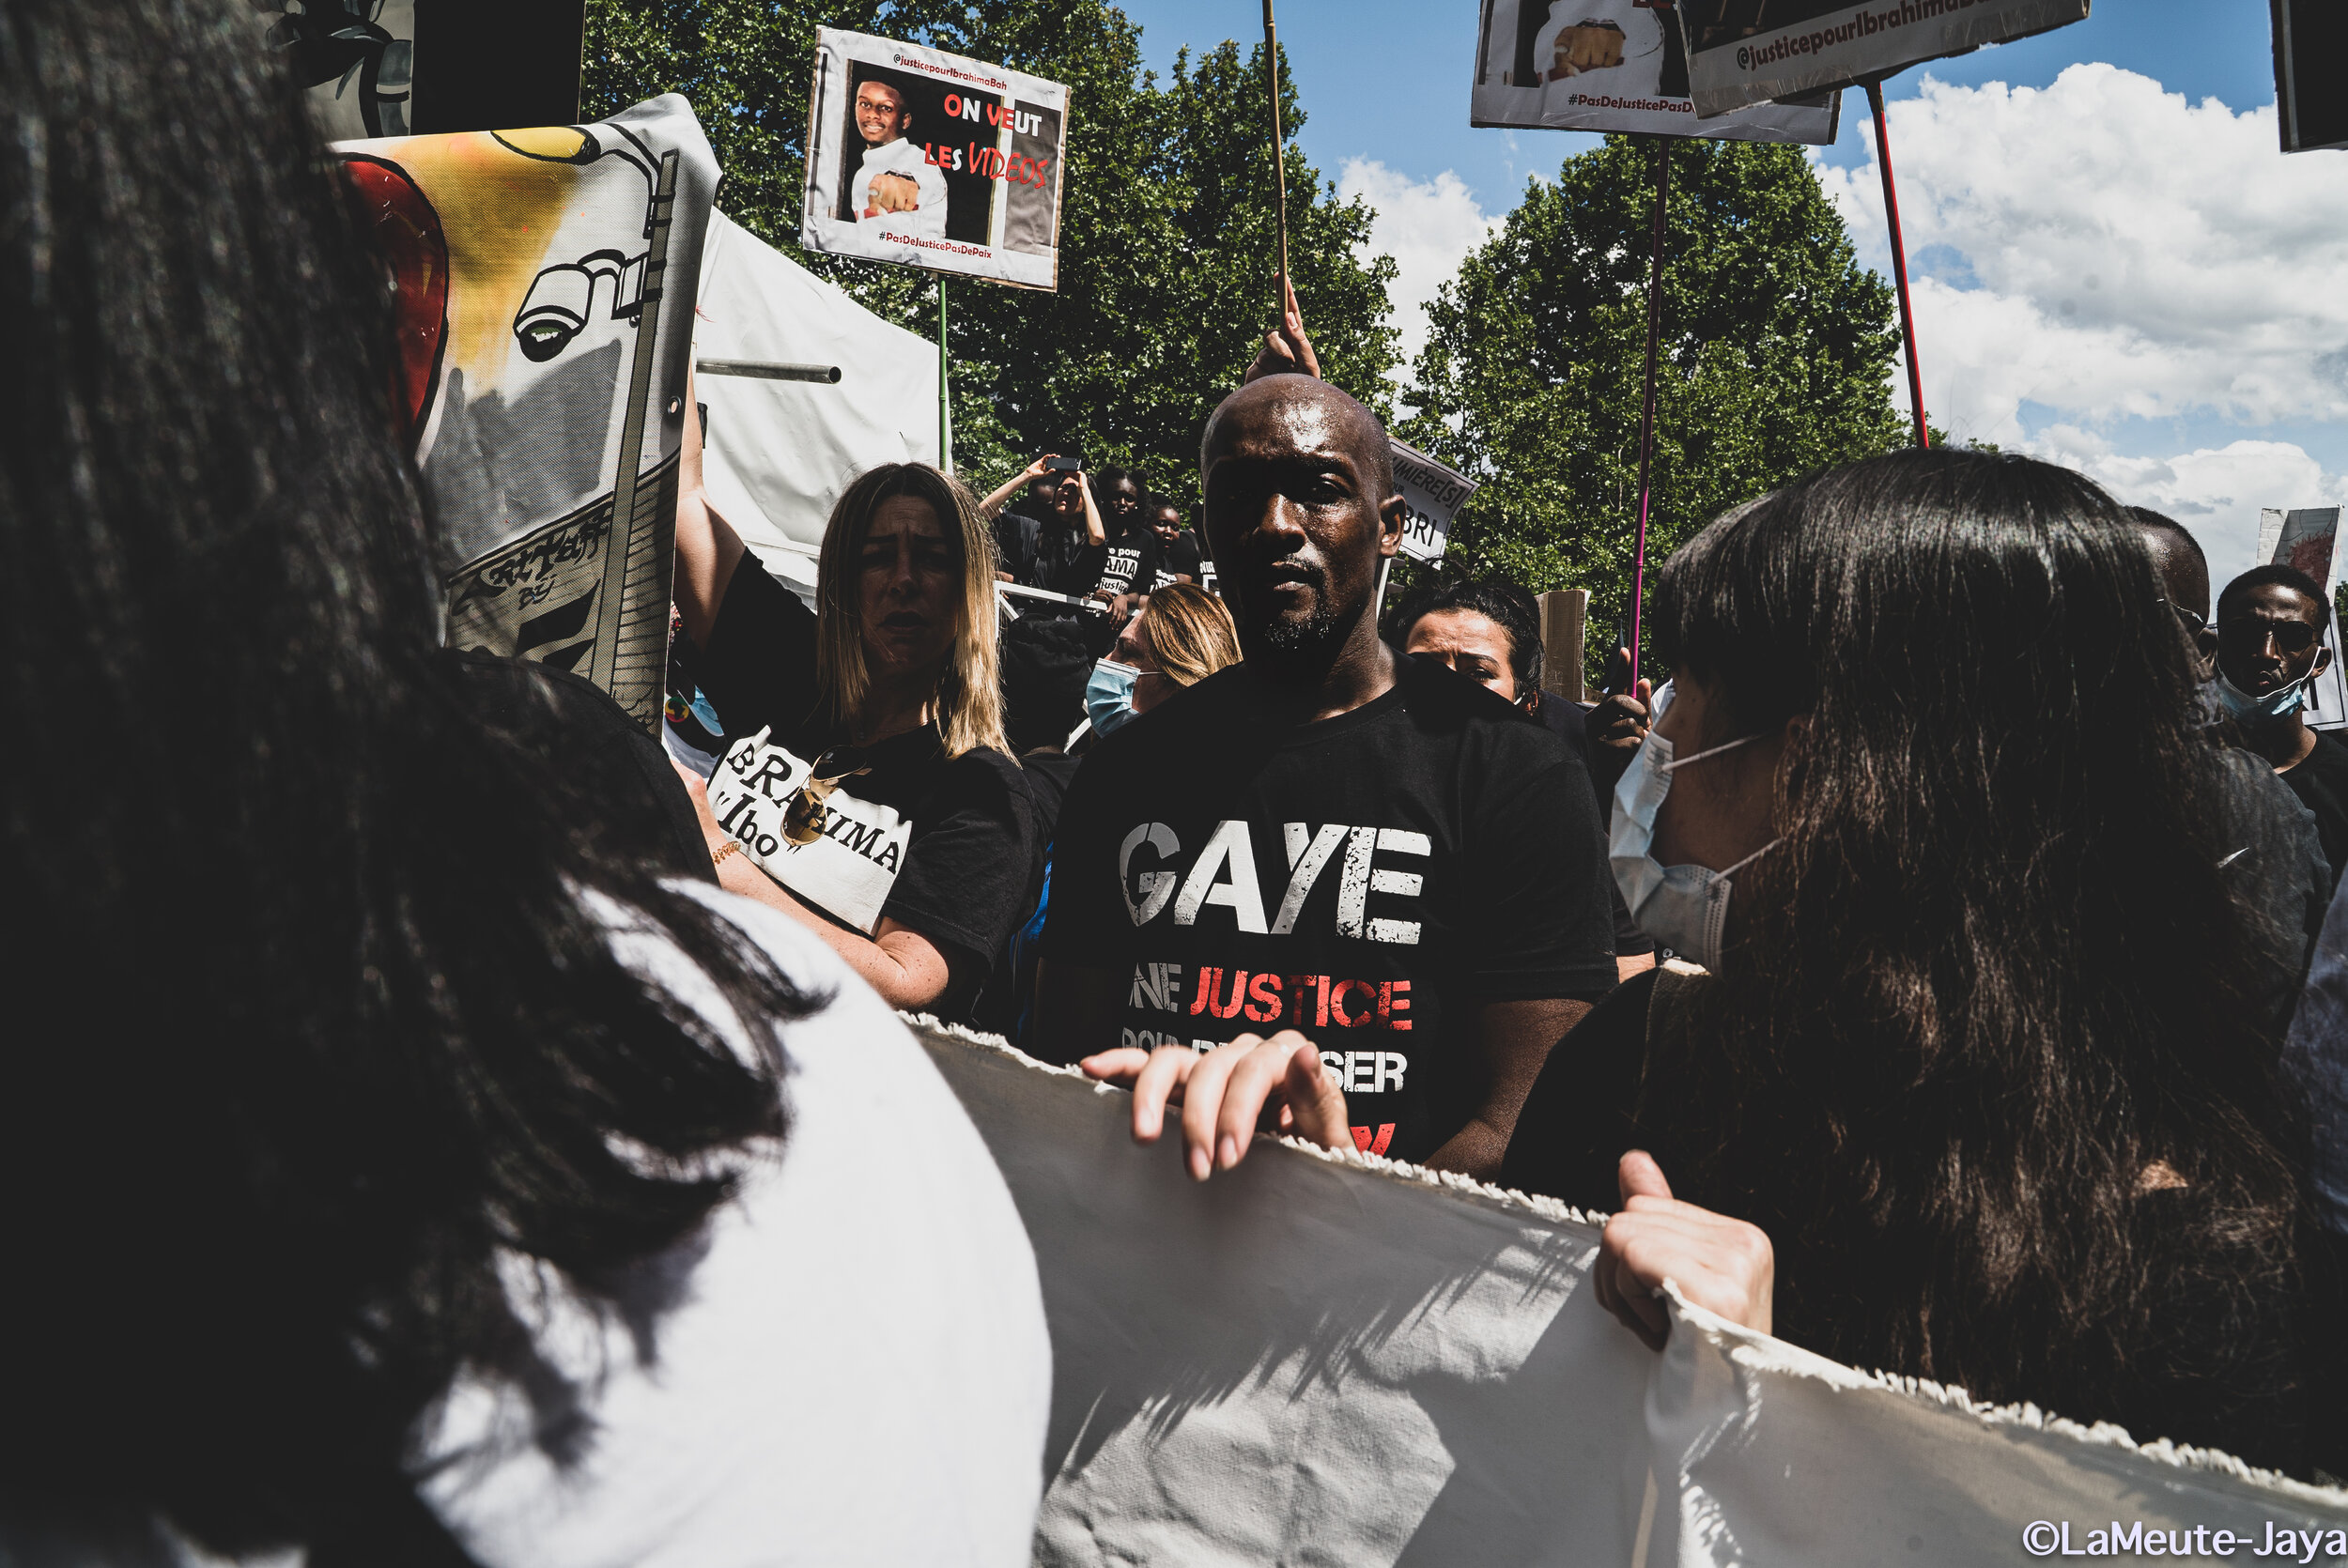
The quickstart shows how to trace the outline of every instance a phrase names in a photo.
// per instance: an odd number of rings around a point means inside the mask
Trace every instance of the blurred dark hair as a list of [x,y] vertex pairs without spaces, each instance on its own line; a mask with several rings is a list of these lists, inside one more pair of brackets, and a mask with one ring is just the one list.
[[[0,1068],[0,1177],[10,1196],[0,1238],[18,1282],[0,1297],[0,1339],[12,1347],[0,1509],[12,1525],[53,1517],[125,1545],[171,1527],[224,1556],[309,1542],[312,1562],[456,1557],[403,1471],[416,1418],[465,1366],[562,1400],[499,1280],[502,1250],[552,1263],[592,1301],[606,1301],[623,1267],[687,1237],[784,1124],[775,1023],[810,1005],[761,952],[703,904],[573,835],[561,785],[472,720],[437,661],[440,592],[416,478],[394,433],[385,273],[359,245],[301,95],[235,0],[0,0],[0,294],[13,347],[0,399],[0,613],[7,726],[23,749],[9,773],[0,876],[27,919],[0,961],[17,1020]],[[747,1056],[613,956],[613,919],[667,934],[709,977],[750,1038]]]
[[1510,666],[1522,696],[1538,689],[1543,672],[1544,656],[1537,603],[1527,591],[1502,578],[1429,584],[1416,592],[1404,603],[1395,621],[1397,644],[1406,643],[1413,628],[1427,615],[1449,611],[1466,611],[1484,615],[1501,627],[1510,641]]
[[2288,588],[2309,599],[2317,608],[2315,623],[2319,631],[2328,628],[2332,615],[2332,606],[2320,584],[2310,576],[2289,565],[2268,564],[2254,567],[2232,579],[2218,595],[2216,607],[2216,620],[2224,621],[2228,604],[2241,594],[2261,586],[2275,585]]
[[[1647,1086],[1688,1155],[1682,1195],[1763,1223],[1780,1246],[1778,1331],[1832,1356],[2088,1416],[2128,1421],[2132,1360],[2156,1352],[2162,1333],[2220,1334],[2293,1273],[2295,1192],[2250,987],[2259,915],[2218,876],[2227,810],[2217,760],[2195,722],[2196,672],[2139,534],[2122,509],[2082,475],[2026,458],[1941,449],[1881,456],[1789,486],[1710,526],[1663,565],[1655,592],[1658,655],[1719,696],[1736,735],[1789,729],[1774,809],[1783,842],[1735,878],[1741,920],[1691,1028],[1705,1055]],[[2157,1161],[2189,1183],[2199,1207],[2155,1240],[2136,1220],[2139,1182]],[[2182,1294],[2217,1314],[2186,1330],[2153,1319]]]

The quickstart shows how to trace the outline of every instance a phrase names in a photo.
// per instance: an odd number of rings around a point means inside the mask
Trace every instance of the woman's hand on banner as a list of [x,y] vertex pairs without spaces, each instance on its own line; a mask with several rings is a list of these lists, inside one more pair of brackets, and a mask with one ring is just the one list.
[[1258,1130],[1286,1132],[1330,1148],[1353,1147],[1343,1094],[1312,1041],[1295,1030],[1282,1030],[1268,1039],[1250,1034],[1203,1053],[1187,1045],[1116,1049],[1086,1058],[1079,1064],[1088,1076],[1133,1089],[1133,1134],[1137,1144],[1154,1144],[1164,1132],[1167,1109],[1178,1105],[1187,1168],[1195,1180],[1205,1181],[1215,1169],[1228,1170],[1242,1161]]
[[1275,330],[1266,335],[1263,346],[1243,379],[1243,384],[1276,374],[1303,374],[1317,379],[1321,378],[1321,370],[1316,354],[1304,327],[1292,283],[1286,287],[1284,319]]
[[1731,1322],[1765,1334],[1771,1332],[1774,1266],[1772,1243],[1760,1228],[1675,1199],[1657,1161],[1641,1149],[1623,1154],[1617,1172],[1623,1207],[1607,1221],[1595,1276],[1599,1301],[1653,1349],[1663,1348],[1671,1323],[1661,1291],[1667,1280],[1689,1301]]

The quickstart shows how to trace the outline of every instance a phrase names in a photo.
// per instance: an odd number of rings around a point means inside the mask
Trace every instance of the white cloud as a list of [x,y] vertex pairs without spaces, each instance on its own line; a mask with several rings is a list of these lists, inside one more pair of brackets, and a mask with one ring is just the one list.
[[[2348,162],[2326,156],[2287,158],[2278,152],[2273,106],[2237,114],[2213,98],[2197,105],[2145,77],[2105,64],[2077,64],[2046,88],[1957,87],[1927,78],[1919,96],[1889,109],[1928,410],[1952,433],[2027,449],[2089,471],[2126,500],[2174,515],[2202,536],[2219,581],[2250,564],[2259,507],[2348,502],[2348,483],[2294,442],[2255,438],[2262,424],[2348,424],[2348,250],[2339,239],[2338,216],[2348,204]],[[1816,171],[1868,263],[1889,274],[1882,194],[1870,126],[1861,126],[1872,155],[1864,167]],[[2127,421],[2187,421],[2205,439],[2193,451],[2167,456],[2123,453],[2112,438]],[[2245,439],[2207,441],[2211,425],[2244,427]],[[2051,410],[2056,422],[2027,437],[2024,428]]]
[[[2348,170],[2338,159],[2280,155],[2272,106],[2237,114],[2214,99],[2196,105],[2148,78],[2104,64],[2078,64],[2046,88],[1958,87],[1927,79],[1921,96],[1891,106],[1892,134],[1910,265],[1933,274],[1917,286],[1918,329],[1927,407],[1959,432],[2004,441],[2018,438],[2024,400],[2090,422],[2203,412],[2248,423],[2348,420],[2348,249],[2340,245],[2337,220],[2348,194]],[[1818,171],[1870,263],[1889,269],[1879,175],[1872,161],[1863,168]]]
[[2260,509],[2348,504],[2348,479],[2327,473],[2314,457],[2294,443],[2247,438],[2167,458],[2122,455],[2095,432],[2058,423],[2041,432],[2030,446],[2038,454],[2078,469],[2096,479],[2124,503],[2148,507],[2176,519],[2191,531],[2208,555],[2213,586],[2219,587],[2255,564]]
[[1445,170],[1430,180],[1414,180],[1377,161],[1356,157],[1344,161],[1336,184],[1343,198],[1364,197],[1376,213],[1365,255],[1391,254],[1399,271],[1389,290],[1405,368],[1425,344],[1428,329],[1424,307],[1433,300],[1440,285],[1451,280],[1465,256],[1488,238],[1502,220],[1485,215],[1472,192],[1452,171]]

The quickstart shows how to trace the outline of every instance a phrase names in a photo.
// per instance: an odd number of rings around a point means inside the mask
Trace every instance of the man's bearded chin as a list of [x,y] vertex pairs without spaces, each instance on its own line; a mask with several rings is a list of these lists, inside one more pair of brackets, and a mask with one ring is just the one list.
[[1326,571],[1312,567],[1313,609],[1305,616],[1281,616],[1259,622],[1253,629],[1256,657],[1277,666],[1309,669],[1327,664],[1351,633],[1368,605],[1345,607],[1331,600]]

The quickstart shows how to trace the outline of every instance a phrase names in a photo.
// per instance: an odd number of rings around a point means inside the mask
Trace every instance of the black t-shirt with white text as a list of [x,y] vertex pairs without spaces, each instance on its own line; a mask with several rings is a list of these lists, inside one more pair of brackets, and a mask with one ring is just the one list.
[[[1029,906],[1042,866],[1034,802],[1025,776],[1011,757],[986,746],[949,758],[934,723],[842,756],[837,766],[867,769],[843,779],[825,810],[825,846],[806,845],[808,861],[857,848],[882,883],[876,911],[943,947],[957,949],[981,978]],[[815,671],[816,617],[747,553],[734,573],[707,643],[693,667],[733,745],[767,728],[769,743],[811,765],[848,738],[822,711]],[[790,789],[761,789],[755,772],[745,778],[756,797],[746,804],[771,834],[789,805]],[[905,826],[902,854],[857,821],[857,801],[876,813],[894,813]],[[803,888],[794,891],[853,929],[859,925]],[[720,824],[738,838],[745,836],[721,817]]]
[[1178,532],[1171,545],[1160,540],[1160,557],[1151,584],[1152,590],[1171,585],[1183,576],[1196,583],[1200,580],[1202,553],[1194,533],[1185,530]]
[[1120,595],[1137,588],[1145,590],[1152,583],[1160,554],[1156,535],[1145,527],[1136,526],[1099,546],[1081,545],[1059,561],[1044,587],[1083,599],[1103,591]]
[[1463,1127],[1475,1108],[1475,1006],[1487,1001],[1599,997],[1614,984],[1604,844],[1586,775],[1552,736],[1490,691],[1433,662],[1398,657],[1396,688],[1347,715],[1302,726],[1270,715],[1244,666],[1208,677],[1108,737],[1089,754],[1059,817],[1044,952],[1053,962],[1114,971],[1129,988],[1118,1036],[1087,1047],[1209,1045],[1292,1026],[1315,1040],[1346,1093],[1357,1145],[1397,1158],[1421,1161]]

